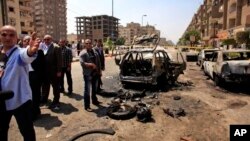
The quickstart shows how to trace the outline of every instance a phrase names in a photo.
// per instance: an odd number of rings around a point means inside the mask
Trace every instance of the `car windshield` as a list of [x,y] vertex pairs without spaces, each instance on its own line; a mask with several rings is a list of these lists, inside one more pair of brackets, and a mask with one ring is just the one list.
[[203,52],[205,53],[205,58],[208,59],[212,58],[214,56],[212,56],[214,51],[207,51]]
[[230,60],[249,60],[250,58],[250,52],[225,52],[227,53],[223,53],[223,60],[227,61]]
[[142,52],[143,58],[146,59],[152,59],[153,57],[153,52]]

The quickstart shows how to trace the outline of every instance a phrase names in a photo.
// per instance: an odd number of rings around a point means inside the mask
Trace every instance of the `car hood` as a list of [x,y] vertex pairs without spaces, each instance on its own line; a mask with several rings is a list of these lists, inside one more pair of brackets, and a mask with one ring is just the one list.
[[250,74],[250,60],[236,60],[232,61],[227,61],[225,62],[229,65],[231,73],[239,74],[243,74],[247,73]]

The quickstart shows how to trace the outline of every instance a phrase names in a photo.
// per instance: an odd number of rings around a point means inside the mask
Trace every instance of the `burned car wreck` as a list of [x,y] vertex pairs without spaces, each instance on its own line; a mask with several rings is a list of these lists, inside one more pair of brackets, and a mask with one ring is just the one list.
[[171,55],[167,50],[162,47],[158,46],[159,39],[158,35],[150,35],[136,38],[135,38],[130,50],[123,55],[117,55],[115,59],[116,63],[120,68],[120,73],[119,75],[121,83],[125,85],[131,83],[137,83],[155,85],[161,85],[172,84],[176,81],[178,77],[186,68],[186,63],[183,58],[182,54],[180,52],[176,52],[177,57],[177,61],[173,59]]

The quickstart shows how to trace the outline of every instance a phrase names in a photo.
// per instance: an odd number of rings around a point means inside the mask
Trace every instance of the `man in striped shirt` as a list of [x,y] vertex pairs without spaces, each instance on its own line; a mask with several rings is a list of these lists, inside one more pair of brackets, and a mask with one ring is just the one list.
[[59,42],[59,46],[61,47],[62,51],[62,73],[60,81],[60,91],[64,93],[65,92],[64,85],[64,74],[66,74],[67,81],[68,87],[68,95],[71,95],[73,90],[72,86],[73,86],[71,73],[71,69],[72,57],[73,59],[72,54],[72,50],[68,47],[66,45],[66,40],[62,39]]

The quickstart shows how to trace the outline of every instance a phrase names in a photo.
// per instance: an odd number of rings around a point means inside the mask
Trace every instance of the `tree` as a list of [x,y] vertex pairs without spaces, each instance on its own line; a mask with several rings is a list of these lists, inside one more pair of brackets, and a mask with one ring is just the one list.
[[228,38],[230,39],[226,39],[222,41],[222,45],[226,45],[228,50],[229,45],[236,45],[236,40],[232,38]]
[[[201,38],[200,32],[196,30],[191,30],[187,32],[186,32],[184,36],[184,39],[187,41],[189,41],[191,46],[196,45],[194,44],[198,44],[198,42]],[[193,41],[191,40],[193,37]]]
[[105,53],[108,54],[110,49],[111,50],[113,51],[114,46],[112,40],[108,37],[106,41],[104,43],[105,47],[104,50],[105,48]]
[[121,37],[117,39],[116,44],[117,45],[124,45],[125,43],[125,38]]
[[236,35],[236,39],[237,43],[242,44],[244,44],[249,45],[250,43],[250,31],[240,31],[242,32],[237,32]]

